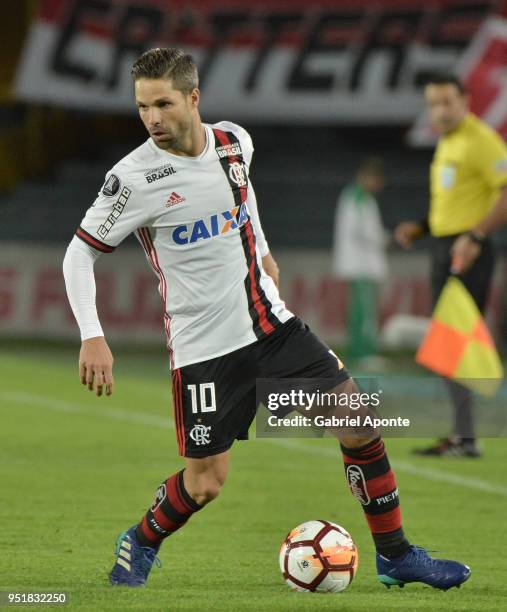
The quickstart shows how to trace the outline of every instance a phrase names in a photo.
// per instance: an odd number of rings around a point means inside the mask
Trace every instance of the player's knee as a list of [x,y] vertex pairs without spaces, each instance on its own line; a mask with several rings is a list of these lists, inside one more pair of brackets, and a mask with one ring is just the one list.
[[184,474],[184,483],[187,490],[191,497],[200,505],[204,505],[215,499],[219,494],[227,476],[229,456],[227,452],[222,454],[200,459],[192,458],[186,458],[186,466]]
[[378,433],[365,432],[364,434],[351,435],[341,434],[338,435],[339,440],[342,445],[346,448],[358,448],[367,444],[373,440],[378,437]]
[[205,505],[217,498],[225,481],[225,478],[222,479],[215,476],[209,477],[200,478],[192,494],[193,499],[200,505]]

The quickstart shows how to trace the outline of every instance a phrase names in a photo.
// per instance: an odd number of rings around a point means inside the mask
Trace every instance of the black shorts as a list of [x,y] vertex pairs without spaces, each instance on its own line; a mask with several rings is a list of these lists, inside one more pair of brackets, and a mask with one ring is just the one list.
[[257,411],[256,388],[256,378],[286,379],[291,378],[332,380],[334,386],[349,379],[349,374],[331,350],[298,318],[294,317],[263,339],[220,357],[193,364],[174,370],[172,374],[174,411],[178,445],[180,454],[187,457],[205,457],[223,452],[231,447],[235,439],[248,440],[248,431]]

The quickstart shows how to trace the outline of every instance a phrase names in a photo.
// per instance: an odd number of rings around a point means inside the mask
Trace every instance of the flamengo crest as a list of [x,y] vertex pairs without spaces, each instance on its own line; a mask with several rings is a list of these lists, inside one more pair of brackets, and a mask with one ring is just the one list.
[[246,176],[243,163],[238,162],[234,162],[230,164],[229,171],[229,176],[232,181],[238,185],[238,187],[243,187],[247,185]]
[[196,424],[192,429],[189,434],[192,440],[198,445],[205,445],[210,443],[210,434],[211,426],[207,426],[200,424]]

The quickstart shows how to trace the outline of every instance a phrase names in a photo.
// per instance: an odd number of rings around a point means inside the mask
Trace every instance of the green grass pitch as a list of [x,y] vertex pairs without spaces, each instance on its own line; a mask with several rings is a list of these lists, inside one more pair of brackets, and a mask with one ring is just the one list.
[[[154,568],[146,589],[110,588],[106,578],[114,559],[114,545],[117,534],[140,519],[161,480],[181,468],[172,421],[170,381],[165,354],[117,353],[115,395],[96,399],[77,380],[77,350],[38,349],[14,345],[0,352],[0,590],[29,591],[67,591],[70,599],[67,608],[95,611],[123,610],[164,611],[190,610],[321,611],[467,611],[504,609],[506,599],[504,526],[507,495],[505,468],[507,449],[505,439],[484,440],[485,456],[482,460],[423,460],[409,455],[413,440],[387,440],[387,446],[397,474],[406,531],[413,542],[438,552],[437,556],[459,559],[472,567],[472,578],[460,589],[442,592],[420,585],[387,590],[375,580],[374,551],[361,509],[346,488],[340,454],[333,440],[253,440],[234,445],[230,474],[221,496],[166,542],[161,551],[162,569]],[[300,522],[320,517],[340,523],[351,532],[359,548],[359,570],[349,590],[339,595],[300,594],[289,591],[278,570],[278,550],[285,533]]]

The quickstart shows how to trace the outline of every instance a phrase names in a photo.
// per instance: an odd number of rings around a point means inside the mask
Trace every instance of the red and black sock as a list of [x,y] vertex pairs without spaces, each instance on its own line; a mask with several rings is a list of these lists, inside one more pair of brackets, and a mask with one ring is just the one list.
[[349,487],[354,496],[361,503],[378,552],[390,559],[402,555],[410,546],[403,532],[398,490],[394,474],[391,470],[382,439],[378,437],[367,444],[356,448],[345,448],[342,444],[341,449],[343,454],[346,476]]
[[164,539],[176,531],[184,525],[193,513],[203,508],[193,500],[185,489],[183,481],[183,470],[172,476],[160,485],[157,490],[154,502],[136,529],[136,536],[141,545],[158,548]]

